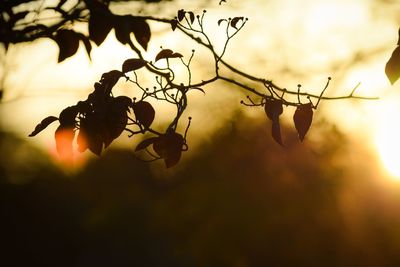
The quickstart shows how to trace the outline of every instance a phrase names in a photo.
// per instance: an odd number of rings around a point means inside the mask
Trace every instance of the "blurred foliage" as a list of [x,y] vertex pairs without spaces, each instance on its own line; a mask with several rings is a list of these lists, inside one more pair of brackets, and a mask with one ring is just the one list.
[[[268,137],[269,128],[264,122],[240,117],[223,128],[189,158],[184,158],[182,164],[172,170],[143,163],[137,160],[131,151],[110,150],[102,157],[92,161],[74,176],[65,175],[43,158],[41,168],[32,169],[24,182],[15,182],[7,161],[0,161],[1,182],[0,187],[0,233],[2,244],[2,266],[397,266],[400,261],[400,233],[397,226],[400,221],[400,193],[382,195],[379,188],[374,187],[369,177],[350,177],[345,169],[346,139],[330,125],[322,123],[321,134],[329,133],[324,142],[299,144],[295,131],[285,128],[287,148],[283,149]],[[20,140],[1,134],[1,153],[12,159],[18,150],[5,150],[4,141],[11,147],[23,147],[28,152],[28,146]],[[24,166],[26,162],[14,158],[16,166]],[[39,155],[37,151],[30,149],[30,155]],[[361,179],[364,186],[358,186]]]

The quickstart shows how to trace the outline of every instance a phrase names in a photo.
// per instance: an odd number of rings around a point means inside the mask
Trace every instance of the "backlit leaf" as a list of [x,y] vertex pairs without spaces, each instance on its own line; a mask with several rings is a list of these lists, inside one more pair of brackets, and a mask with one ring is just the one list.
[[387,76],[391,83],[392,84],[393,84],[399,79],[400,75],[400,46],[397,46],[395,50],[393,52],[390,58],[387,63],[385,68],[385,72]]
[[155,111],[151,104],[145,101],[140,101],[138,102],[133,104],[133,110],[137,121],[144,126],[145,129],[149,127],[153,121],[155,117]]
[[132,58],[134,59],[129,59],[124,62],[122,66],[122,72],[126,73],[127,72],[136,70],[141,68],[145,66],[148,63],[144,60],[142,59]]
[[34,131],[30,134],[29,133],[29,137],[32,137],[36,135],[46,128],[49,125],[53,122],[57,120],[58,120],[58,118],[54,116],[49,116],[44,119],[35,127]]
[[311,125],[313,116],[312,104],[310,103],[306,103],[308,104],[302,104],[297,107],[293,117],[296,130],[297,130],[298,134],[300,140],[303,141],[305,136],[309,129]]
[[63,61],[67,58],[72,56],[77,52],[79,45],[79,37],[77,33],[71,30],[62,29],[58,31],[57,31],[56,35],[53,38],[59,47],[59,54],[58,61],[59,63]]
[[60,125],[55,132],[56,149],[59,155],[62,159],[72,159],[73,152],[73,148],[72,143],[75,135],[74,128],[66,126]]

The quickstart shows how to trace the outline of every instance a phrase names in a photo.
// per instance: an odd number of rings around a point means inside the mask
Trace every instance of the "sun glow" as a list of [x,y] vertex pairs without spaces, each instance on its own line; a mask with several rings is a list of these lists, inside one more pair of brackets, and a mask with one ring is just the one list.
[[400,181],[400,154],[399,156],[400,148],[400,123],[397,119],[400,115],[400,108],[398,104],[398,100],[393,100],[389,103],[385,103],[383,107],[379,122],[377,128],[377,134],[375,140],[376,145],[381,159],[383,164],[391,176],[396,179]]

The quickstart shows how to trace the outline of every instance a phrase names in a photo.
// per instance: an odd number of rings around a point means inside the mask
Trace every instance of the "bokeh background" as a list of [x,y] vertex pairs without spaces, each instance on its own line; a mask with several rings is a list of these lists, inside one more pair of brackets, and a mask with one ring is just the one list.
[[[63,108],[85,98],[103,72],[119,68],[124,60],[134,56],[132,51],[117,42],[112,31],[103,45],[93,50],[91,63],[81,46],[78,54],[62,63],[57,65],[58,48],[54,42],[46,40],[11,46],[8,52],[1,50],[0,71],[3,96],[0,106],[0,210],[1,262],[6,266],[400,266],[400,121],[400,88],[398,84],[391,86],[384,73],[384,68],[397,42],[400,23],[400,2],[385,0],[228,1],[220,5],[215,1],[188,1],[179,0],[148,4],[136,1],[114,5],[113,10],[118,13],[150,14],[162,17],[173,17],[179,8],[198,12],[207,9],[206,22],[211,36],[217,44],[222,35],[217,25],[218,18],[244,16],[250,18],[245,27],[230,44],[225,60],[255,76],[269,78],[283,87],[294,89],[300,82],[305,91],[319,93],[329,75],[333,78],[326,94],[331,96],[346,95],[360,82],[357,94],[364,96],[379,96],[380,100],[368,101],[344,100],[322,102],[315,115],[313,124],[304,142],[298,141],[291,119],[294,110],[288,108],[283,115],[283,129],[284,149],[276,144],[270,136],[270,124],[261,108],[247,108],[239,104],[246,94],[221,82],[205,87],[206,95],[194,92],[186,115],[194,117],[188,135],[189,149],[178,166],[166,170],[161,162],[147,164],[136,159],[133,150],[139,140],[121,137],[100,159],[85,153],[77,155],[75,166],[65,166],[56,156],[53,136],[55,124],[33,139],[26,138],[41,119],[49,115],[58,115]],[[210,76],[210,55],[179,33],[172,33],[168,26],[151,23],[153,35],[146,57],[153,58],[162,46],[189,56],[195,48],[194,78],[200,80]],[[115,89],[120,93],[129,93],[131,89],[122,82]],[[157,118],[163,124],[163,107],[159,107]]]

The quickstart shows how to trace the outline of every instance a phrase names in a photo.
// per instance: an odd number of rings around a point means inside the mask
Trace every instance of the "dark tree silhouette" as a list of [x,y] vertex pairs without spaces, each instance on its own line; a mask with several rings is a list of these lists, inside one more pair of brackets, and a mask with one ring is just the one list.
[[[332,79],[328,78],[319,95],[311,94],[303,90],[300,84],[293,90],[284,88],[267,78],[259,78],[247,73],[225,61],[224,57],[231,39],[237,36],[249,19],[242,16],[220,19],[215,22],[226,39],[219,50],[205,28],[206,10],[199,14],[183,9],[177,10],[176,16],[172,18],[145,16],[135,14],[125,15],[114,14],[109,6],[118,0],[59,0],[56,6],[45,6],[44,1],[30,0],[4,0],[0,5],[0,41],[7,49],[10,44],[33,41],[39,38],[49,38],[55,41],[59,48],[58,62],[62,62],[76,53],[81,41],[84,45],[90,58],[92,44],[101,45],[109,33],[113,28],[118,42],[130,47],[138,56],[122,62],[121,69],[104,73],[99,81],[94,84],[94,90],[86,99],[66,108],[58,116],[50,116],[42,120],[29,136],[34,136],[56,121],[60,123],[55,133],[57,151],[63,157],[71,157],[74,139],[80,152],[88,150],[98,155],[125,131],[130,137],[139,134],[148,134],[152,135],[137,145],[136,150],[144,160],[153,160],[162,159],[167,167],[173,166],[179,162],[182,152],[188,149],[187,134],[191,121],[190,116],[186,122],[186,130],[182,133],[177,131],[189,102],[189,92],[197,90],[205,94],[204,86],[219,81],[223,81],[233,87],[248,93],[247,99],[240,102],[243,106],[264,107],[267,116],[272,122],[271,131],[273,139],[283,146],[279,117],[288,105],[296,108],[293,118],[299,139],[303,141],[312,123],[313,115],[321,100],[356,99],[376,99],[355,95],[358,85],[345,96],[325,96],[325,92]],[[195,42],[206,48],[213,58],[210,67],[214,69],[213,75],[197,81],[193,80],[192,61],[195,57],[195,51],[187,58],[172,48],[162,48],[155,58],[145,58],[142,51],[146,51],[152,34],[149,22],[169,24],[172,31],[180,31],[186,35],[189,41]],[[164,102],[175,107],[176,114],[165,128],[159,129],[152,127],[156,111],[153,103]],[[140,91],[139,96],[113,96],[112,89],[121,78]],[[151,88],[141,84],[139,77],[144,70],[154,76],[154,84]],[[176,68],[179,64],[188,71],[184,81],[176,79]],[[76,31],[73,26],[79,22],[87,23],[88,34]],[[389,78],[393,83],[397,78],[398,69],[389,66]],[[218,1],[222,8],[226,1]],[[53,15],[49,17],[45,16],[51,11]],[[396,62],[399,53],[395,52]],[[222,67],[228,71],[221,72]],[[161,2],[148,0],[145,2]]]

